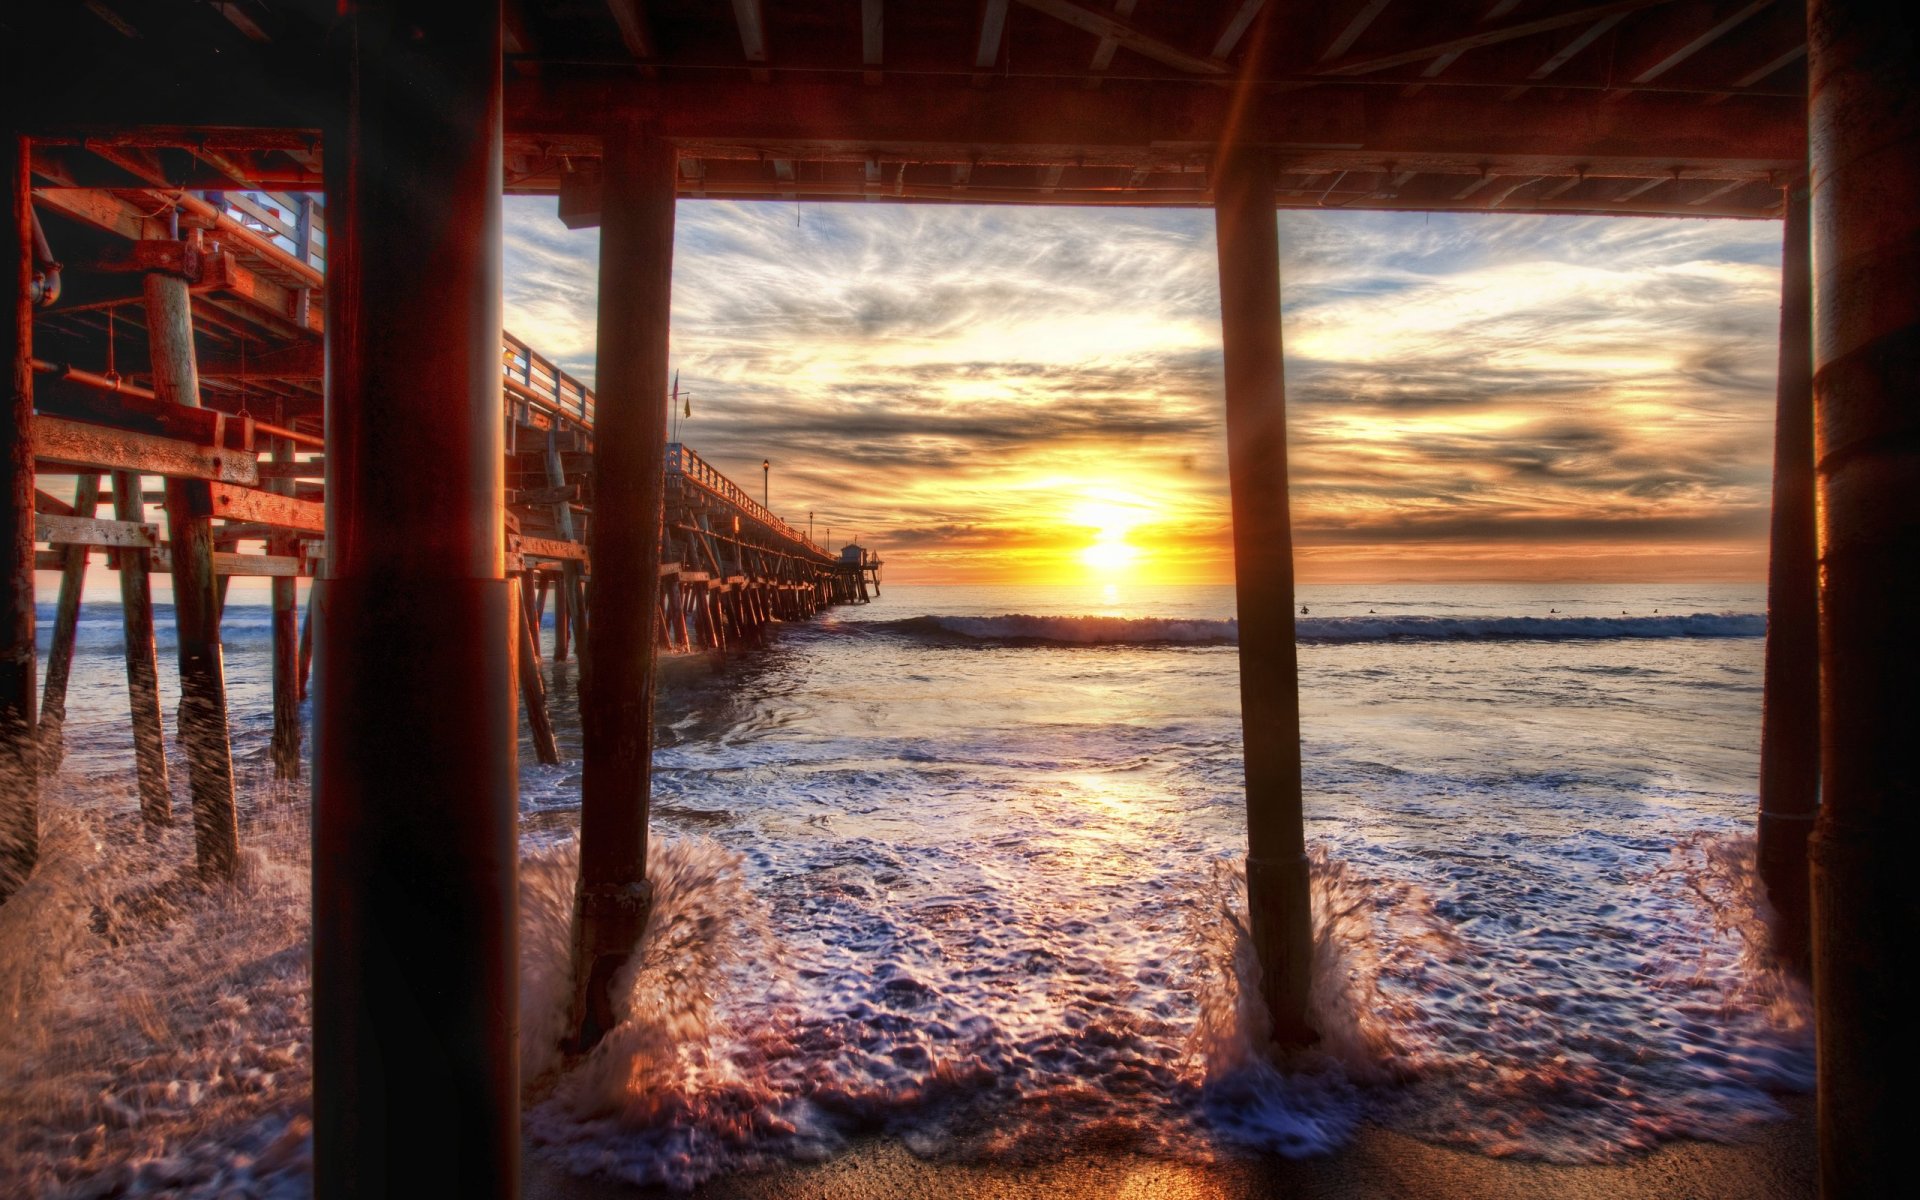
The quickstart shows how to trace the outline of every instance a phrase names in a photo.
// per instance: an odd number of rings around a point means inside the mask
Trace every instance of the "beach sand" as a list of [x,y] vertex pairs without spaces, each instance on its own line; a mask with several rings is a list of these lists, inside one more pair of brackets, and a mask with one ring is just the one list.
[[[1753,1128],[1750,1139],[1739,1144],[1674,1142],[1641,1156],[1609,1164],[1569,1166],[1489,1157],[1472,1151],[1438,1146],[1377,1128],[1365,1128],[1347,1148],[1330,1156],[1297,1161],[1274,1157],[1233,1159],[1205,1165],[1175,1163],[1128,1155],[1078,1155],[1049,1163],[1016,1167],[922,1161],[892,1139],[867,1141],[827,1162],[712,1180],[690,1194],[697,1200],[1004,1200],[1019,1197],[1058,1197],[1067,1200],[1248,1200],[1288,1197],[1358,1200],[1377,1197],[1440,1200],[1799,1200],[1817,1194],[1814,1106],[1811,1097],[1787,1097],[1790,1119]],[[525,1200],[627,1200],[684,1194],[569,1176],[530,1153],[523,1178]]]

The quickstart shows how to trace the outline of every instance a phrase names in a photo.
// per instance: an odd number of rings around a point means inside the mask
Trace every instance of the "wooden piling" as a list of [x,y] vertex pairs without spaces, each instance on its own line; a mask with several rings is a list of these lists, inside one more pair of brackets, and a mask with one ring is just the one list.
[[1808,186],[1803,179],[1786,187],[1769,572],[1765,683],[1760,761],[1757,866],[1775,912],[1775,950],[1782,960],[1803,974],[1810,969],[1809,879],[1806,852],[1819,797],[1818,601],[1812,376],[1812,307]]
[[[151,550],[129,547],[118,552],[124,648],[137,781],[142,817],[151,829],[166,825],[172,821],[169,775],[166,759],[150,583]],[[145,523],[141,476],[131,471],[116,471],[111,478],[116,520]]]
[[0,578],[0,751],[0,903],[25,883],[38,857],[39,752],[36,733],[35,548],[33,416],[33,325],[29,291],[32,273],[32,213],[29,141],[9,130],[0,151],[0,186],[4,186],[7,210],[0,228],[0,260],[7,264],[3,277],[9,290],[4,343],[0,343],[9,375],[9,410],[0,427],[0,543],[8,557]]
[[[43,779],[57,772],[64,758],[64,735],[65,701],[76,646],[79,614],[90,552],[86,545],[70,545],[63,547],[61,583],[40,710],[38,730],[41,747],[41,771]],[[92,472],[76,475],[74,515],[91,519],[95,516],[101,496],[100,476]]]
[[1262,988],[1276,1045],[1295,1046],[1315,1041],[1308,1010],[1312,965],[1309,878],[1304,842],[1293,572],[1274,167],[1264,150],[1233,148],[1222,154],[1215,175],[1215,211],[1222,312],[1226,410],[1239,638],[1239,670],[1246,776],[1249,852],[1246,865],[1250,935],[1262,969]]
[[[219,618],[218,581],[213,568],[213,508],[210,485],[202,480],[167,478],[165,486],[180,683],[179,740],[186,754],[195,833],[196,861],[203,878],[231,879],[238,865],[238,835]],[[161,400],[198,408],[199,391],[188,286],[185,278],[153,271],[145,276],[144,290],[154,391]]]
[[323,583],[322,578],[317,574],[309,583],[308,606],[301,620],[298,654],[296,692],[299,701],[304,702],[309,698],[309,686],[313,653],[313,611],[318,602]]
[[1920,637],[1913,612],[1920,585],[1920,296],[1920,135],[1920,106],[1914,99],[1920,59],[1912,15],[1903,8],[1862,0],[1814,0],[1809,7],[1809,131],[1815,295],[1814,381],[1821,560],[1821,802],[1810,846],[1821,1186],[1826,1198],[1902,1195],[1912,1185],[1906,1095],[1920,1056],[1915,1042],[1908,968],[1920,957],[1920,911],[1912,862],[1920,837],[1920,806],[1915,803],[1914,739],[1920,722]]
[[594,489],[595,516],[589,537],[595,577],[588,610],[589,638],[584,644],[581,715],[584,749],[581,830],[581,876],[574,932],[574,990],[570,1024],[577,1045],[593,1045],[618,1019],[610,984],[645,928],[651,893],[645,877],[651,773],[652,717],[657,650],[653,641],[664,503],[667,368],[676,159],[673,147],[650,128],[624,119],[608,129],[604,141],[599,281]]
[[518,595],[519,601],[517,623],[533,630],[529,645],[523,645],[523,649],[536,668],[540,660],[538,634],[540,619],[540,593],[537,581],[537,572],[530,568],[520,573]]
[[528,592],[523,589],[520,594],[521,603],[516,606],[515,632],[517,637],[516,668],[520,689],[520,696],[538,761],[547,765],[559,764],[560,758],[555,733],[547,703],[546,692],[537,654],[536,616],[532,607],[527,601]]
[[[571,558],[561,563],[560,602],[556,607],[557,622],[559,609],[565,609],[576,654],[584,660],[586,653],[586,602],[581,564]],[[566,484],[564,465],[558,446],[557,431],[549,430],[545,438],[544,459],[547,485],[552,488],[564,488]],[[559,537],[570,543],[579,539],[570,500],[563,497],[554,504],[555,527]],[[556,660],[564,659],[565,655],[557,647]]]
[[[296,779],[300,775],[301,747],[298,645],[297,579],[278,575],[270,582],[272,611],[271,624],[273,711],[271,754],[277,778]],[[294,461],[294,446],[290,439],[280,438],[274,440],[273,460],[285,465]],[[271,553],[292,554],[295,550],[295,539],[285,536],[273,540]],[[292,478],[270,480],[270,490],[289,497],[295,491]]]
[[501,417],[501,8],[498,0],[451,6],[423,0],[347,1],[335,23],[344,101],[325,134],[327,210],[326,580],[309,604],[314,614],[313,1190],[320,1197],[414,1196],[512,1197],[519,1187],[516,723],[511,582],[504,576],[504,434]]
[[567,661],[569,654],[569,634],[570,628],[568,594],[564,573],[557,585],[558,589],[554,611],[553,660],[558,663]]

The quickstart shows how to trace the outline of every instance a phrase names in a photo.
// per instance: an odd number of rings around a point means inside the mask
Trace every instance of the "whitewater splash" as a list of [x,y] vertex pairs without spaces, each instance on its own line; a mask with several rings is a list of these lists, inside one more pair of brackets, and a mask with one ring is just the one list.
[[[1027,1026],[991,998],[958,994],[959,979],[880,970],[852,981],[864,1001],[821,980],[806,945],[786,944],[743,856],[697,836],[654,843],[655,917],[619,984],[628,1015],[594,1052],[579,1061],[561,1057],[576,844],[528,847],[521,868],[523,1059],[530,1145],[576,1172],[683,1189],[723,1173],[828,1157],[862,1135],[894,1134],[922,1157],[1015,1162],[1057,1157],[1063,1148],[1130,1151],[1201,1163],[1238,1148],[1300,1156],[1337,1149],[1365,1119],[1482,1150],[1570,1161],[1606,1157],[1678,1134],[1726,1138],[1766,1115],[1764,1089],[1793,1086],[1810,1066],[1805,991],[1760,958],[1765,927],[1747,841],[1686,840],[1652,884],[1694,907],[1690,938],[1646,971],[1644,983],[1677,1017],[1671,1054],[1719,1082],[1680,1103],[1646,1062],[1647,1046],[1551,1024],[1551,1013],[1504,1012],[1506,988],[1483,981],[1485,948],[1460,931],[1418,887],[1366,875],[1317,851],[1312,857],[1317,1047],[1279,1060],[1271,1056],[1246,929],[1244,875],[1236,863],[1214,859],[1198,888],[1173,904],[1186,923],[1165,957],[1045,965],[1051,1021]],[[310,1163],[304,803],[248,806],[248,867],[235,888],[204,888],[192,879],[186,830],[142,841],[129,821],[91,809],[55,808],[40,873],[0,914],[0,950],[10,1022],[0,1041],[0,1124],[6,1128],[0,1190],[30,1194],[305,1195]],[[993,921],[963,905],[956,933],[991,934]],[[1762,1025],[1781,1035],[1771,1056],[1749,1032]]]
[[[1763,637],[1766,623],[1764,614],[1721,613],[1607,617],[1575,616],[1528,617],[1374,616],[1307,617],[1295,619],[1296,639],[1303,643],[1341,644],[1375,642],[1522,641]],[[1237,643],[1237,621],[1229,619],[1087,616],[1043,616],[1010,614],[993,616],[923,616],[842,627],[936,640],[1015,644],[1106,645],[1229,645]]]

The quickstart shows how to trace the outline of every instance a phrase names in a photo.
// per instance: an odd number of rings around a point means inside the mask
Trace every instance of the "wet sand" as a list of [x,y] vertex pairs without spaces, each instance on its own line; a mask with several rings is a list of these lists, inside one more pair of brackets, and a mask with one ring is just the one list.
[[[1333,1200],[1397,1196],[1417,1200],[1799,1200],[1816,1195],[1815,1122],[1811,1097],[1789,1097],[1790,1120],[1753,1128],[1750,1139],[1739,1144],[1677,1142],[1619,1163],[1567,1166],[1487,1157],[1471,1151],[1433,1145],[1381,1129],[1365,1128],[1350,1146],[1332,1156],[1297,1161],[1274,1157],[1236,1159],[1205,1165],[1172,1163],[1130,1155],[1081,1155],[1033,1166],[962,1165],[919,1160],[894,1140],[870,1140],[828,1162],[714,1180],[690,1194],[697,1200],[1004,1200],[1017,1197],[1116,1198],[1132,1200],[1262,1200],[1271,1196]],[[530,1152],[522,1189],[526,1200],[632,1200],[679,1195],[659,1188],[639,1189],[603,1180],[573,1178],[543,1163]]]

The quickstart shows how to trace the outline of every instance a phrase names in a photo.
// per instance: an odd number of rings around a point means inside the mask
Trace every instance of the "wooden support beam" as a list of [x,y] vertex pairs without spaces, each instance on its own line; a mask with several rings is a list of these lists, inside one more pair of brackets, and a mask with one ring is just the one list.
[[[1294,582],[1281,328],[1279,255],[1273,197],[1276,179],[1272,163],[1261,151],[1240,151],[1221,160],[1215,171],[1217,245],[1221,286],[1229,477],[1232,505],[1237,607],[1240,617],[1240,687],[1246,775],[1249,851],[1246,865],[1250,938],[1263,970],[1261,988],[1276,1043],[1297,1046],[1316,1040],[1307,1013],[1313,964],[1308,868],[1304,845],[1297,663],[1293,614]],[[859,578],[859,599],[866,599],[864,571]]]
[[517,642],[516,664],[520,690],[521,706],[525,713],[537,760],[546,765],[556,765],[561,761],[556,738],[547,704],[546,691],[540,671],[535,618],[527,587],[517,588],[516,620],[514,626]]
[[519,541],[521,553],[526,556],[575,562],[586,562],[588,558],[587,546],[580,542],[534,537],[522,535]]
[[[294,499],[284,490],[279,493],[216,483],[210,490],[214,515],[221,519],[247,522],[276,528],[324,535],[326,531],[324,503]],[[288,463],[290,457],[278,461]]]
[[[297,579],[290,576],[271,577],[271,618],[273,729],[270,750],[277,778],[298,779],[301,768],[301,729],[298,689],[298,648]],[[282,503],[301,504],[292,498],[293,478],[277,478],[266,484]],[[296,539],[282,535],[268,540],[269,554],[290,558],[297,545]],[[273,443],[274,462],[285,466],[293,462],[294,447],[291,441],[282,437]],[[320,506],[321,527],[324,533],[324,506]],[[216,509],[221,499],[216,493]]]
[[[157,526],[150,523],[100,519],[73,515],[40,514],[35,521],[35,537],[56,546],[117,548],[121,547],[156,548],[160,543]],[[84,473],[79,479],[98,478]]]
[[1914,732],[1920,725],[1920,629],[1915,628],[1913,597],[1920,592],[1920,415],[1914,396],[1920,373],[1920,206],[1920,106],[1914,103],[1920,60],[1913,15],[1905,8],[1860,0],[1813,0],[1809,7],[1809,122],[1814,333],[1813,339],[1820,567],[1821,805],[1811,843],[1820,1195],[1829,1198],[1898,1195],[1911,1182],[1910,1124],[1902,1118],[1907,1080],[1920,1061],[1912,1024],[1913,991],[1904,966],[1920,959],[1920,904],[1916,904],[1914,848],[1920,845],[1920,805],[1914,804]]
[[752,65],[750,76],[755,83],[766,83],[771,78],[767,67],[769,52],[765,18],[762,0],[731,0],[740,39],[743,57]]
[[657,656],[654,634],[664,499],[669,320],[674,222],[675,149],[651,127],[623,119],[607,131],[599,277],[597,382],[601,401],[595,439],[595,513],[590,536],[594,574],[580,703],[583,744],[580,883],[574,933],[574,980],[570,1024],[576,1044],[592,1046],[620,1017],[611,984],[645,927],[652,903],[646,870],[652,760],[652,712]]
[[[458,1194],[475,1200],[516,1195],[520,1174],[516,926],[518,787],[511,583],[505,578],[501,354],[501,2],[394,1],[344,6],[336,24],[339,119],[326,133],[329,209],[326,577],[310,610],[315,613],[312,1007],[314,1073],[313,1192],[322,1196]],[[395,1070],[395,1047],[430,1069]]]
[[1315,69],[1317,74],[1332,76],[1358,76],[1437,57],[1445,54],[1481,48],[1570,26],[1586,24],[1616,13],[1624,13],[1665,3],[1672,0],[1610,0],[1606,3],[1585,5],[1519,21],[1484,25],[1465,35],[1402,49],[1337,58]]
[[991,72],[998,64],[1002,44],[1004,40],[1010,0],[983,0],[974,57],[975,72],[972,81],[975,87],[984,86],[991,78]]
[[1101,38],[1111,38],[1135,53],[1181,71],[1204,76],[1224,76],[1232,73],[1231,65],[1214,58],[1190,52],[1142,30],[1113,14],[1088,7],[1077,0],[1016,0],[1021,4]]
[[8,412],[0,417],[0,552],[7,556],[0,568],[0,904],[25,884],[37,861],[39,849],[39,753],[37,741],[37,662],[34,565],[35,436],[33,360],[31,151],[29,142],[8,126],[0,143],[0,187],[5,210],[0,216],[0,277],[6,289],[0,352],[8,378]]
[[1615,27],[1630,14],[1623,12],[1616,12],[1604,15],[1573,36],[1527,74],[1528,84],[1516,86],[1503,93],[1503,100],[1511,101],[1517,100],[1530,90],[1531,84],[1544,81]]
[[[863,162],[878,153],[896,161],[1163,166],[1169,141],[1206,153],[1211,142],[1194,143],[1196,132],[1222,129],[1232,100],[1229,89],[1211,87],[1064,89],[1049,94],[1045,112],[1035,112],[1031,95],[1014,88],[927,88],[906,106],[884,89],[797,78],[762,88],[707,79],[654,88],[631,80],[552,78],[515,84],[513,99],[532,135],[593,147],[605,112],[633,109],[658,113],[663,135],[711,160],[778,158]],[[1604,103],[1595,95],[1506,105],[1488,89],[1433,89],[1403,103],[1372,104],[1345,89],[1317,88],[1306,91],[1246,96],[1243,127],[1262,143],[1284,148],[1295,170],[1376,170],[1384,160],[1435,173],[1494,161],[1513,173],[1561,173],[1570,164],[1585,163],[1597,174],[1633,174],[1627,164],[1662,170],[1673,164],[1751,170],[1755,179],[1796,167],[1805,154],[1804,106],[1787,99],[1743,98],[1738,105],[1703,105],[1695,97],[1643,94],[1631,107]]]
[[1818,579],[1812,367],[1812,287],[1808,189],[1804,180],[1786,188],[1768,591],[1768,614],[1760,766],[1756,864],[1775,912],[1775,950],[1785,962],[1803,973],[1809,968],[1811,955],[1807,846],[1819,800],[1819,730]]
[[[139,549],[116,555],[122,608],[123,638],[138,791],[143,820],[150,829],[171,824],[171,799],[164,740],[150,584],[150,554]],[[123,471],[112,474],[114,511],[121,524],[134,525],[145,523],[140,475]]]
[[[1120,44],[1117,38],[1110,36],[1102,36],[1097,43],[1089,65],[1089,74],[1084,84],[1089,88],[1098,88],[1102,81],[1099,76],[1108,70]],[[1137,0],[1113,0],[1113,12],[1118,18],[1125,19],[1131,17],[1136,6]]]
[[1337,26],[1333,36],[1318,57],[1322,63],[1336,60],[1347,53],[1388,5],[1391,0],[1360,0],[1355,4],[1349,5],[1350,12],[1346,21]]
[[884,0],[861,0],[861,19],[863,79],[867,85],[878,85],[884,81],[883,65],[884,61]]
[[[1625,76],[1630,84],[1643,85],[1653,82],[1679,66],[1757,14],[1773,6],[1776,0],[1749,0],[1729,10],[1719,11],[1695,10],[1704,14],[1696,19],[1689,19],[1689,11],[1681,8],[1670,33],[1663,28],[1663,37],[1645,49],[1637,60],[1615,64],[1616,77]],[[1609,99],[1620,99],[1634,94],[1631,90],[1621,89],[1606,94]]]
[[1210,51],[1211,57],[1224,61],[1239,44],[1255,19],[1264,7],[1266,0],[1238,0]]
[[[89,556],[87,545],[69,543],[64,547],[62,575],[38,725],[43,778],[57,772],[64,757],[64,727],[66,694],[75,650],[80,609]],[[36,526],[43,521],[91,522],[101,498],[101,483],[99,474],[87,473],[75,477],[74,517],[37,517]]]
[[50,466],[104,471],[127,470],[179,480],[206,480],[252,487],[260,483],[257,462],[251,454],[218,449],[174,439],[41,415],[32,420],[39,461]]
[[[220,622],[218,585],[213,566],[212,502],[209,484],[199,479],[168,477],[165,485],[181,695],[178,719],[179,736],[186,753],[195,834],[196,864],[203,879],[230,880],[238,869],[238,833]],[[150,364],[155,394],[160,400],[192,408],[200,405],[188,284],[178,277],[158,272],[144,276]]]
[[[570,629],[580,657],[585,660],[588,644],[587,607],[582,560],[565,559],[562,564],[561,607],[567,613]],[[560,453],[557,434],[550,430],[546,436],[543,459],[545,474],[549,489],[563,489],[567,487],[564,461]],[[553,501],[554,526],[562,541],[572,544],[578,540],[572,505],[567,499],[558,498]]]

